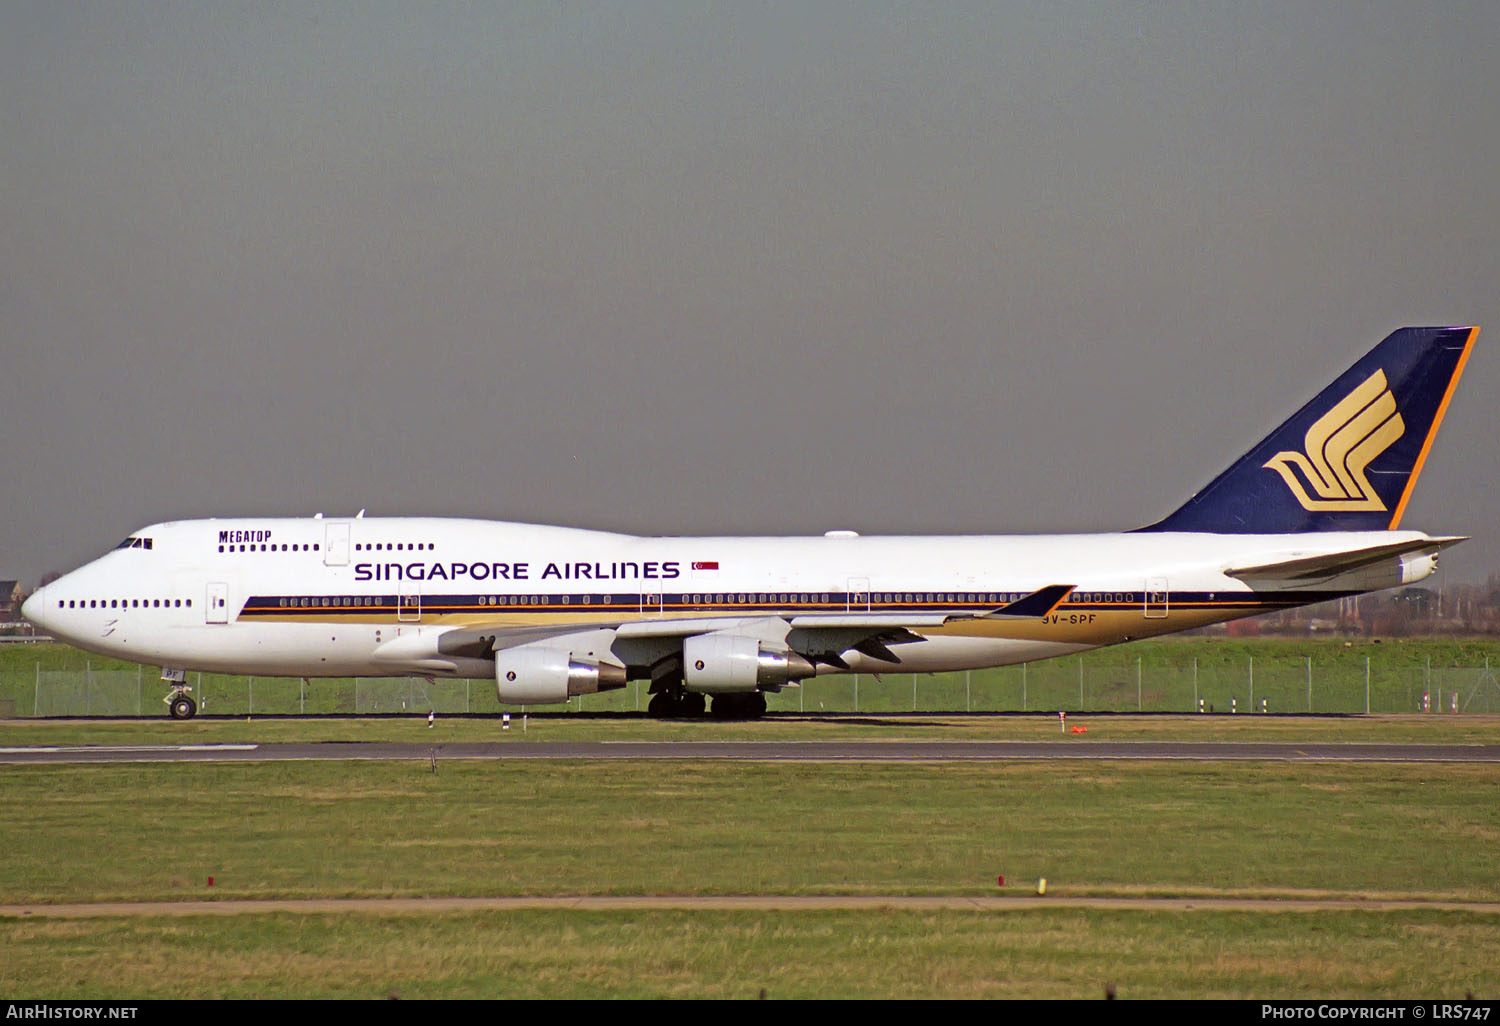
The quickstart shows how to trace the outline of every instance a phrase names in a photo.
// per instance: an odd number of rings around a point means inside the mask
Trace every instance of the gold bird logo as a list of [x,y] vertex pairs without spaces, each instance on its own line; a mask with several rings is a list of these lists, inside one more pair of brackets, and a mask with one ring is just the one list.
[[1307,429],[1304,452],[1282,451],[1262,466],[1277,471],[1302,506],[1309,511],[1382,511],[1387,509],[1365,476],[1368,465],[1402,436],[1405,428],[1383,370],[1378,370]]

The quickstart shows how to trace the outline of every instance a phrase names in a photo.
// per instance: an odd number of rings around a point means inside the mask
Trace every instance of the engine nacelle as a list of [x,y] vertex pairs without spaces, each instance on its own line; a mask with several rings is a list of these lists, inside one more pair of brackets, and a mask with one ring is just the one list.
[[775,689],[791,681],[814,675],[815,669],[809,661],[798,653],[785,649],[768,648],[757,638],[720,634],[705,634],[686,638],[683,645],[684,685],[690,691],[711,694],[747,693],[766,688]]
[[509,705],[554,704],[565,702],[571,696],[623,688],[626,683],[626,670],[622,667],[578,659],[569,650],[539,645],[525,645],[496,652],[495,670],[499,703]]

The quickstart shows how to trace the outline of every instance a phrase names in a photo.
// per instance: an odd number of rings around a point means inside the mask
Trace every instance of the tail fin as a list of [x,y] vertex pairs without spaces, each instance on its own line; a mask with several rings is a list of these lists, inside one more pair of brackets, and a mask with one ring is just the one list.
[[1479,330],[1475,327],[1407,327],[1395,331],[1315,398],[1171,515],[1140,530],[1225,533],[1281,533],[1396,529]]

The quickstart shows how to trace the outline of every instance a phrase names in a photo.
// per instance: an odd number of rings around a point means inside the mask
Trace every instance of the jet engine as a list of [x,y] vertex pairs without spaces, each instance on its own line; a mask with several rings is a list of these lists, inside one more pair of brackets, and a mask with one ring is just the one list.
[[770,648],[757,638],[722,634],[705,634],[686,638],[683,644],[684,685],[688,691],[712,694],[749,693],[765,688],[774,690],[791,681],[814,675],[816,669],[805,657],[787,649]]
[[623,688],[627,682],[624,667],[581,659],[568,650],[542,645],[525,645],[497,651],[495,662],[498,702],[507,705],[557,704],[564,702],[571,696]]

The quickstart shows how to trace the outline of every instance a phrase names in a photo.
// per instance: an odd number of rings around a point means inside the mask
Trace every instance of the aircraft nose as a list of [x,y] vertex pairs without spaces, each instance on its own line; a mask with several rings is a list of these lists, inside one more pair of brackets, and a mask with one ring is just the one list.
[[21,611],[22,617],[37,626],[44,626],[41,620],[41,614],[45,607],[45,595],[48,588],[44,587],[38,589],[22,603]]

